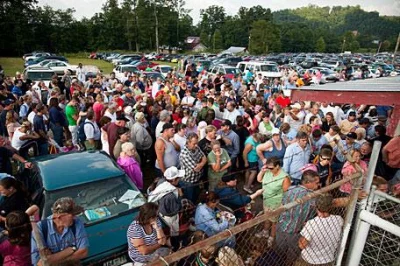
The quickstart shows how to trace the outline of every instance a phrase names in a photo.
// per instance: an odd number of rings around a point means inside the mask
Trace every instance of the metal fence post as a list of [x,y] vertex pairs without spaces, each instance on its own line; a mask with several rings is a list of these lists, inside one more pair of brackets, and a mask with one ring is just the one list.
[[343,231],[342,237],[336,262],[336,266],[341,266],[343,257],[350,231],[354,215],[356,208],[359,191],[360,188],[362,184],[362,175],[355,181],[355,185],[353,187],[350,197],[350,201],[346,212]]
[[[362,190],[368,193],[370,192],[373,179],[381,147],[382,143],[379,141],[375,141],[374,144],[368,169],[368,174],[365,182]],[[340,266],[344,255],[344,251],[348,240],[350,229],[354,215],[357,204],[357,196],[354,203],[354,207],[349,207],[348,212],[346,215],[346,220],[345,227],[338,257],[336,265]],[[358,210],[353,230],[354,234],[351,240],[349,248],[350,255],[353,252],[355,237],[357,234],[358,228],[361,221],[359,217],[362,210],[364,210],[368,202],[368,198],[366,198],[361,200],[358,204]],[[360,181],[362,182],[362,178]]]
[[45,246],[43,245],[43,241],[41,236],[39,232],[39,229],[36,222],[33,215],[32,217],[31,215],[31,222],[33,233],[33,235],[37,244],[37,246],[40,257],[42,264],[42,266],[48,266],[50,265],[47,260],[47,256],[45,252]]

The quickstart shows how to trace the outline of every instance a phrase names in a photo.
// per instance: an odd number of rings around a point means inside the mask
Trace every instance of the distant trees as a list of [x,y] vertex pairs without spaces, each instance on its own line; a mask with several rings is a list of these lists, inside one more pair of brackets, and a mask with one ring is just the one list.
[[249,8],[240,7],[237,14],[228,15],[223,6],[213,5],[201,10],[199,23],[194,26],[184,0],[106,0],[101,11],[91,17],[78,20],[74,18],[75,9],[57,10],[47,6],[38,8],[36,0],[3,0],[0,6],[0,55],[17,55],[34,50],[44,50],[54,52],[69,52],[126,49],[139,51],[156,50],[156,46],[184,47],[186,36],[200,36],[202,41],[208,48],[217,50],[235,46],[248,47],[251,53],[260,54],[275,52],[339,52],[343,49],[355,52],[361,48],[377,50],[376,40],[382,43],[380,51],[389,51],[393,49],[400,29],[400,17],[379,16],[378,12],[366,12],[358,6],[350,6],[320,7],[312,5],[291,10],[287,9],[273,12],[269,8],[258,5]]

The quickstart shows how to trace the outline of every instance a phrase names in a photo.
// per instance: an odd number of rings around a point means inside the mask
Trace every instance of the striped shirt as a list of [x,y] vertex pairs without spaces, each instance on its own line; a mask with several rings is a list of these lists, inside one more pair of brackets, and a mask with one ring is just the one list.
[[[139,224],[137,220],[134,220],[130,225],[128,228],[127,233],[127,237],[129,257],[135,262],[145,263],[149,262],[151,258],[153,258],[152,254],[144,255],[138,251],[140,250],[133,246],[132,241],[134,239],[143,239],[145,245],[150,246],[156,244],[158,241],[157,236],[157,232],[152,227],[152,231],[150,234],[146,234],[146,233],[143,226]],[[161,223],[159,219],[157,219],[157,223],[160,228],[162,227]]]
[[[315,199],[311,199],[302,204],[298,205],[290,210],[284,212],[280,215],[277,227],[278,231],[285,232],[291,234],[299,233],[306,222],[316,216],[315,203]],[[295,201],[299,199],[312,192],[312,191],[300,185],[296,187],[285,192],[283,196],[282,203],[284,205]]]

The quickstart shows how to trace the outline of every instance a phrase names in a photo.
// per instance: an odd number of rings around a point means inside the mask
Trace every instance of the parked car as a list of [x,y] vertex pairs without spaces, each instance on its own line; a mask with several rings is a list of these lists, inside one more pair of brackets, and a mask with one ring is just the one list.
[[36,53],[33,53],[32,55],[24,57],[24,60],[27,61],[34,60],[40,57],[45,56],[49,56],[52,54],[45,52],[40,52]]
[[[51,60],[44,64],[42,64],[38,63],[42,66],[40,67],[45,67],[53,70],[56,74],[61,75],[63,75],[65,70],[69,70],[72,76],[76,74],[77,65],[71,65],[65,62],[56,60]],[[35,67],[29,66],[27,67],[29,68],[33,68]]]
[[276,63],[268,63],[252,61],[243,61],[239,63],[238,63],[236,67],[238,68],[244,73],[246,69],[251,69],[256,76],[260,73],[263,77],[272,78],[280,78],[282,75],[277,66]]
[[119,57],[121,55],[118,53],[113,53],[111,54],[104,59],[109,62],[110,62],[114,59]]
[[168,65],[157,65],[153,67],[153,70],[159,72],[165,77],[167,76],[167,74],[172,72],[172,67]]
[[224,58],[221,58],[212,62],[212,65],[219,65],[221,64],[233,66],[237,66],[238,63],[242,61],[242,58],[240,57],[228,57]]
[[115,77],[120,80],[124,78],[125,76],[125,72],[132,73],[137,73],[139,72],[138,68],[132,65],[128,64],[129,65],[119,65],[114,68],[113,71],[115,73]]
[[153,62],[147,61],[140,61],[133,65],[134,66],[138,69],[142,71],[144,71],[148,68],[152,68],[157,65],[159,64]]
[[219,65],[211,68],[209,72],[215,77],[215,75],[219,74],[223,75],[226,79],[230,80],[234,78],[234,76],[238,76],[242,75],[242,73],[239,68],[234,67],[227,65]]
[[156,80],[159,78],[163,81],[165,80],[164,76],[159,72],[153,71],[143,71],[142,73],[141,71],[141,76],[145,76],[149,79],[151,79],[155,81]]
[[66,62],[68,63],[68,60],[63,56],[56,56],[50,55],[52,56],[45,56],[39,57],[33,60],[26,61],[24,64],[24,66],[25,68],[31,65],[37,64],[45,60],[50,59]]
[[57,60],[51,59],[48,59],[44,60],[41,62],[37,64],[31,65],[30,65],[26,68],[32,68],[43,67],[47,64],[52,61],[59,61]]
[[100,75],[102,71],[96,66],[94,65],[83,65],[82,69],[85,74],[85,80],[88,80],[89,78],[90,77],[95,78],[99,73]]
[[339,80],[337,72],[334,71],[328,68],[319,67],[315,67],[310,69],[314,75],[318,69],[321,72],[322,76],[321,83],[334,82],[340,81]]
[[[32,158],[33,167],[27,170],[25,184],[33,196],[33,202],[39,206],[41,219],[45,219],[52,214],[51,207],[56,200],[62,197],[70,197],[74,199],[75,203],[83,207],[85,211],[77,217],[84,222],[90,245],[88,257],[82,261],[82,265],[105,265],[109,266],[125,264],[128,260],[127,254],[123,252],[128,250],[126,238],[126,229],[139,212],[138,208],[145,203],[145,198],[132,181],[116,164],[106,153],[97,151],[98,152],[84,152],[68,153]],[[104,215],[93,218],[92,213],[101,210]],[[76,171],[71,171],[72,165]],[[122,252],[122,255],[114,256]]]
[[122,54],[117,57],[111,60],[111,62],[113,65],[117,65],[117,63],[125,59],[133,57],[138,57],[137,61],[138,59],[139,61],[142,57],[136,54]]
[[35,67],[37,68],[33,68],[29,69],[30,68],[25,69],[23,74],[26,79],[30,79],[33,82],[37,83],[41,81],[44,81],[47,87],[55,74],[54,70],[48,68],[42,67]]

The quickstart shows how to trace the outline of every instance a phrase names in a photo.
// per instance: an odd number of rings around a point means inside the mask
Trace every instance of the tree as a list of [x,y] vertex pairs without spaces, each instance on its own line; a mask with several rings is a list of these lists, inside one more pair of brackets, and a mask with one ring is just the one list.
[[267,53],[280,51],[281,47],[281,43],[279,37],[279,31],[277,27],[273,24],[264,20],[258,20],[253,22],[250,36],[251,38],[250,53],[259,54],[263,54]]
[[326,49],[326,44],[323,37],[322,36],[317,40],[316,44],[315,49],[317,52],[324,53]]
[[206,34],[210,35],[214,34],[215,30],[221,28],[225,21],[225,17],[226,15],[224,7],[220,6],[219,6],[214,5],[210,6],[206,9],[201,9],[200,12],[201,19],[200,24],[200,28],[202,32],[203,30]]
[[223,42],[221,33],[219,29],[218,29],[214,32],[213,39],[213,51],[220,49],[224,48],[223,47]]
[[206,32],[202,31],[200,34],[200,40],[203,45],[210,47],[209,42],[209,37]]

